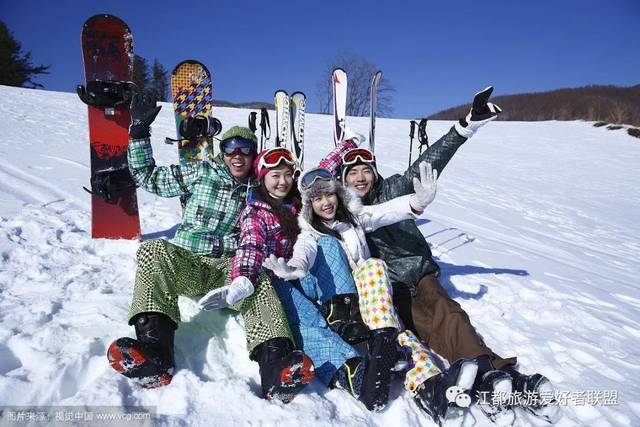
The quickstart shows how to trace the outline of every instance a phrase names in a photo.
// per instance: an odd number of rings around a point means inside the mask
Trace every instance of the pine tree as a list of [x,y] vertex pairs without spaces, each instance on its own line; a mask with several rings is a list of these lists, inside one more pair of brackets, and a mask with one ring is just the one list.
[[167,70],[164,67],[156,58],[153,63],[152,72],[151,90],[153,90],[156,96],[158,101],[162,101],[164,102],[168,101],[169,85],[169,79]]
[[0,21],[0,85],[36,88],[44,86],[33,81],[32,78],[39,74],[49,74],[48,71],[51,65],[43,66],[45,65],[33,66],[31,63],[31,54],[22,52],[21,44],[15,39],[4,22]]
[[150,87],[149,66],[146,59],[138,55],[134,55],[133,63],[133,67],[132,80],[137,86],[139,91],[145,91],[151,88]]

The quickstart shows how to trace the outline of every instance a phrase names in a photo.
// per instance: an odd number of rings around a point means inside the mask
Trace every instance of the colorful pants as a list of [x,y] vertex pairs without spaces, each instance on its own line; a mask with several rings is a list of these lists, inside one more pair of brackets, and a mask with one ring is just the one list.
[[[178,296],[195,297],[203,295],[215,288],[221,287],[230,283],[231,259],[219,259],[198,255],[164,240],[151,240],[141,243],[137,253],[137,267],[132,304],[129,313],[129,324],[133,324],[133,318],[138,314],[146,312],[159,312],[168,316],[177,324],[181,323],[178,305]],[[250,356],[257,345],[270,339],[280,337],[293,339],[284,311],[273,286],[266,275],[262,275],[255,286],[255,292],[232,308],[240,312],[244,320],[247,346]]]
[[[360,311],[364,322],[371,329],[386,328],[390,327],[403,330],[394,306],[392,296],[392,288],[388,276],[386,263],[380,259],[370,258],[358,265],[358,269],[352,273],[358,291]],[[411,356],[410,369],[405,376],[405,388],[412,393],[416,392],[424,381],[440,372],[438,368],[434,365],[432,357],[429,352],[410,330],[406,330],[398,335],[398,342],[404,351]]]
[[333,296],[343,294],[356,294],[356,289],[350,271],[348,261],[341,246],[335,238],[329,237],[321,237],[318,241],[318,254],[309,275],[303,278],[299,282],[292,282],[276,279],[273,283],[287,316],[296,344],[312,359],[315,369],[315,376],[327,386],[339,367],[348,359],[360,356],[357,351],[330,328],[320,310],[318,301],[325,302]]

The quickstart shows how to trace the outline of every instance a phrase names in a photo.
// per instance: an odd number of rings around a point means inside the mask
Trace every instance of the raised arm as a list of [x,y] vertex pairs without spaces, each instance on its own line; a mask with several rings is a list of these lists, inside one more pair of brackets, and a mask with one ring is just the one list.
[[474,135],[476,131],[489,122],[496,119],[498,114],[502,111],[499,106],[488,101],[493,90],[491,86],[475,94],[472,107],[466,117],[461,119],[447,133],[433,144],[415,160],[411,166],[402,175],[398,174],[385,179],[383,190],[388,198],[411,193],[413,189],[412,181],[419,176],[419,165],[423,162],[431,164],[432,168],[438,171],[440,175],[458,149],[466,141]]
[[172,197],[181,195],[189,192],[189,187],[199,178],[203,165],[202,163],[184,166],[177,165],[165,166],[156,166],[149,138],[129,141],[127,155],[129,167],[132,176],[137,185],[146,190],[161,197]]
[[370,232],[374,231],[378,228],[392,224],[407,219],[413,219],[417,216],[421,215],[429,204],[435,199],[436,191],[437,171],[433,170],[430,164],[423,162],[419,164],[420,178],[413,178],[413,185],[414,193],[394,198],[382,204],[365,206],[357,216],[365,232]]
[[133,96],[130,109],[131,115],[131,124],[129,130],[130,140],[127,153],[130,172],[135,182],[142,188],[157,195],[164,197],[171,197],[188,193],[189,186],[197,178],[200,166],[189,166],[183,167],[176,165],[168,167],[157,167],[154,160],[150,140],[150,127],[162,107],[157,106],[155,96],[148,93],[138,92]]
[[350,150],[358,147],[363,141],[364,137],[353,132],[350,128],[345,129],[345,140],[338,144],[335,149],[330,152],[323,160],[321,160],[318,166],[319,167],[329,170],[335,177],[339,174],[342,164],[342,158],[344,154]]

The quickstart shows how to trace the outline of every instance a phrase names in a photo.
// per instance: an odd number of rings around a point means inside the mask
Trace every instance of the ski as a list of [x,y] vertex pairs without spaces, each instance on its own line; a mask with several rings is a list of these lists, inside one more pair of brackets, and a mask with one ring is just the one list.
[[375,152],[375,126],[376,114],[377,92],[377,88],[380,81],[382,77],[382,71],[377,71],[374,76],[371,83],[370,90],[370,120],[369,139],[369,143],[371,152]]
[[334,131],[334,142],[336,146],[341,142],[344,136],[345,126],[347,90],[347,73],[341,68],[335,68],[332,73],[333,101]]
[[180,165],[186,165],[190,163],[200,161],[207,157],[212,159],[214,155],[213,138],[217,124],[211,122],[213,104],[211,74],[205,65],[195,60],[185,60],[176,65],[171,75],[171,84],[178,143],[178,155]]
[[91,17],[84,23],[81,36],[85,84],[77,86],[77,92],[80,98],[88,107],[89,138],[90,142],[91,190],[86,189],[92,196],[92,238],[127,239],[138,239],[140,235],[140,226],[136,190],[135,184],[129,172],[127,159],[128,131],[130,120],[129,104],[134,88],[130,81],[132,77],[133,37],[127,24],[113,15],[100,14]]
[[292,122],[293,150],[297,160],[297,166],[299,170],[303,170],[304,166],[304,132],[306,103],[306,96],[303,92],[297,91],[291,95],[291,112]]
[[276,116],[276,128],[277,132],[275,145],[278,147],[283,147],[289,149],[290,142],[289,140],[291,133],[290,110],[290,101],[288,93],[283,90],[278,90],[274,93]]

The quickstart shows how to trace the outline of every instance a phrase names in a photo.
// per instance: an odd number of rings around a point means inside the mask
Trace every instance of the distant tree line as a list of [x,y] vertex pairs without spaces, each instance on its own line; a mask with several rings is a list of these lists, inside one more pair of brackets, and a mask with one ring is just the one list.
[[153,64],[150,68],[147,60],[143,57],[136,54],[133,61],[133,72],[132,81],[142,90],[153,92],[158,100],[165,102],[170,100],[169,79],[169,74],[162,64],[155,58]]
[[0,85],[35,88],[42,88],[43,86],[33,80],[38,74],[47,74],[51,65],[38,65],[36,66],[31,63],[31,54],[28,52],[23,52],[21,43],[14,38],[11,32],[3,21],[0,21]]
[[[333,90],[331,78],[332,72],[337,66],[344,69],[348,76],[346,111],[347,116],[369,116],[370,102],[370,86],[372,78],[380,68],[370,60],[363,56],[351,53],[340,53],[326,63],[316,84],[316,91],[320,113],[331,113],[333,109]],[[393,112],[393,100],[396,90],[391,81],[387,78],[383,77],[378,86],[376,113],[378,117],[390,117]]]
[[[602,121],[609,123],[627,124],[640,126],[640,85],[629,87],[594,85],[585,87],[562,89],[547,92],[531,93],[495,97],[491,100],[501,106],[504,111],[500,116],[498,120],[524,121],[567,120]],[[429,116],[428,119],[453,120],[465,116],[471,105],[464,105],[445,110]]]

